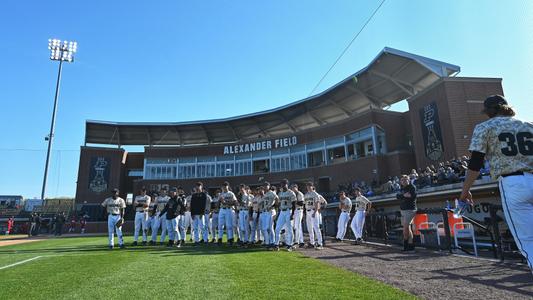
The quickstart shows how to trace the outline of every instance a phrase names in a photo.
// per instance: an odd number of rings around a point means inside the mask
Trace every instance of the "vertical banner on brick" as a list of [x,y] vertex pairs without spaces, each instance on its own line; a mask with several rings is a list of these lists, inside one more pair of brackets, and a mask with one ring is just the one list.
[[439,161],[443,156],[444,149],[443,147],[442,136],[439,119],[437,104],[433,102],[420,109],[421,126],[424,143],[425,154],[427,158],[433,161]]
[[92,157],[91,159],[89,179],[89,190],[96,193],[101,193],[108,190],[109,177],[110,173],[110,168],[111,166],[109,160],[104,157]]

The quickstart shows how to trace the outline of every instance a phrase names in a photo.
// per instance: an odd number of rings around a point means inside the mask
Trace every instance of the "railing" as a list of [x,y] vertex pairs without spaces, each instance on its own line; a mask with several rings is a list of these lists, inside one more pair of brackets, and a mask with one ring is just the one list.
[[[500,223],[506,221],[496,213],[502,210],[502,206],[489,203],[481,203],[482,206],[488,207],[489,215],[483,222],[466,216],[462,216],[462,221],[472,224],[477,232],[483,233],[488,239],[486,244],[495,258],[503,261],[508,254],[515,254],[518,252],[513,250],[506,251],[504,245],[508,244],[510,249],[516,247],[513,240],[503,240]],[[401,245],[402,239],[402,228],[400,224],[400,211],[392,212],[375,212],[367,213],[365,223],[363,235],[367,240],[379,242],[386,244],[396,243]],[[419,209],[416,214],[440,215],[442,219],[442,227],[444,235],[438,236],[439,244],[436,248],[441,250],[445,250],[451,253],[457,249],[465,252],[471,254],[469,250],[460,246],[456,247],[453,242],[453,237],[449,219],[449,215],[453,212],[449,209],[439,208],[431,208],[427,209]],[[324,234],[331,237],[336,235],[338,216],[338,209],[331,207],[323,212],[323,224]],[[434,248],[436,247],[426,244],[421,244],[419,238],[415,237],[418,246],[429,248]],[[352,232],[347,227],[347,238],[353,238]],[[435,234],[439,235],[439,230],[437,229]],[[392,238],[396,235],[398,239]]]

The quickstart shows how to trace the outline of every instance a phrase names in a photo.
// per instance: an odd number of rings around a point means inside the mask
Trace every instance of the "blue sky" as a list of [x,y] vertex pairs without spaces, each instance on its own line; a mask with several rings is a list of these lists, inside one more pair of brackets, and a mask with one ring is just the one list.
[[[181,121],[227,117],[277,107],[306,97],[381,1],[190,1],[23,1],[5,0],[0,5],[1,58],[0,99],[2,106],[0,153],[1,178],[0,194],[20,194],[30,198],[40,195],[46,151],[45,137],[49,130],[58,63],[48,60],[47,42],[49,38],[76,40],[79,46],[75,62],[64,67],[51,168],[46,196],[71,196],[75,194],[80,147],[83,143],[85,119],[120,121]],[[365,66],[385,45],[458,65],[462,68],[461,76],[502,77],[506,96],[522,118],[531,120],[533,109],[531,105],[533,65],[533,1],[434,1],[388,0],[315,93],[327,88]]]

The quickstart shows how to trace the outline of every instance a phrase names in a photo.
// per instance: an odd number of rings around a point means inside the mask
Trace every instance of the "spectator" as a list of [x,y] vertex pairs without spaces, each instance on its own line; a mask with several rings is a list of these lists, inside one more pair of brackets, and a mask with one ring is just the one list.
[[13,229],[14,223],[14,217],[12,216],[8,219],[7,224],[7,228],[6,235],[9,235]]
[[62,229],[64,224],[66,220],[66,217],[64,212],[60,212],[55,219],[55,235],[57,236],[61,236],[62,234]]

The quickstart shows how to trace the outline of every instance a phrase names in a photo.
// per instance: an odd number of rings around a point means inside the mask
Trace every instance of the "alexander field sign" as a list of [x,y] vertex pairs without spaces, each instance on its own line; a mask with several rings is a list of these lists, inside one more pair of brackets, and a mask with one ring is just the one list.
[[224,155],[228,154],[232,154],[252,152],[268,150],[289,147],[297,144],[297,139],[296,135],[291,137],[288,137],[276,139],[253,142],[242,144],[231,145],[225,146],[223,151]]

